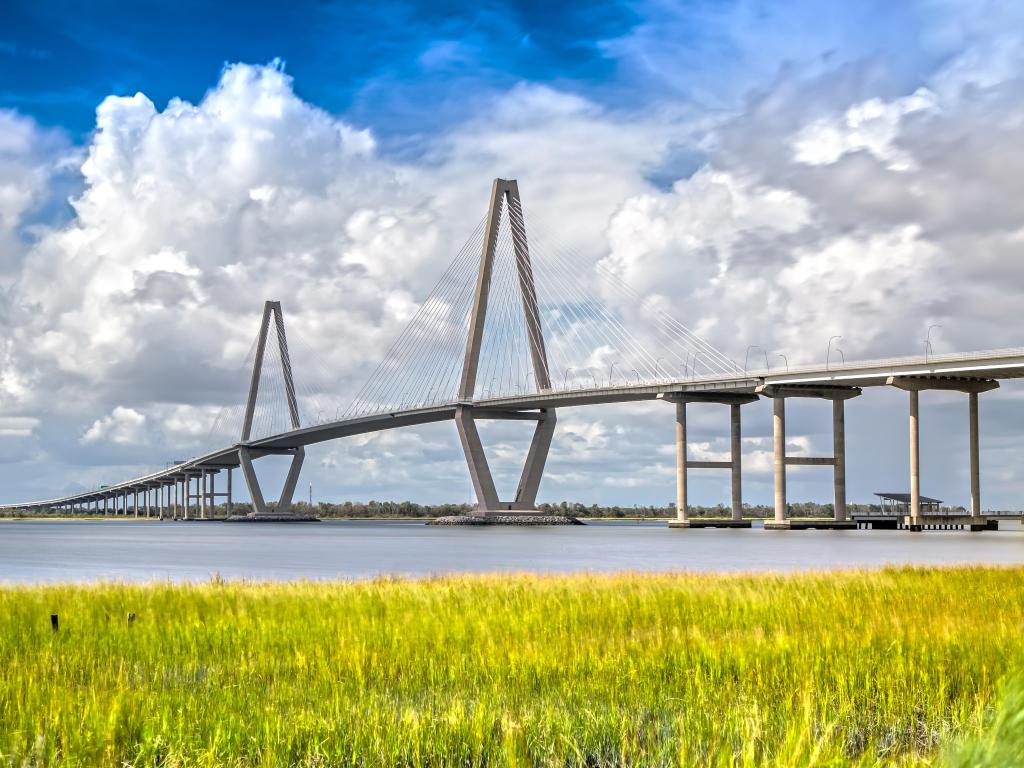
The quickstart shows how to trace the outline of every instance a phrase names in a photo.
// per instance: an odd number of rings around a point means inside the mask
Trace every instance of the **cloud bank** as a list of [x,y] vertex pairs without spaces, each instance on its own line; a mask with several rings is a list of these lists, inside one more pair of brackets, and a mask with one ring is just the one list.
[[[230,65],[196,104],[174,98],[161,109],[143,94],[105,98],[87,147],[78,148],[15,112],[0,112],[0,321],[0,473],[5,501],[84,487],[201,451],[233,436],[217,414],[243,400],[249,352],[264,298],[279,298],[296,337],[315,342],[318,364],[295,370],[309,387],[352,396],[482,215],[493,176],[516,177],[536,219],[741,362],[750,350],[774,366],[821,360],[833,334],[847,358],[920,353],[929,325],[936,351],[1021,345],[1021,331],[1011,322],[1024,282],[1024,155],[1024,45],[1012,26],[974,23],[955,6],[933,3],[937,23],[922,31],[938,62],[896,93],[876,57],[780,63],[733,104],[683,109],[674,83],[640,109],[621,111],[567,89],[523,82],[489,99],[476,115],[426,139],[415,161],[382,152],[372,130],[302,100],[281,63]],[[671,414],[653,403],[562,414],[542,498],[662,503],[672,496]],[[311,456],[306,473],[324,498],[406,497],[429,501],[469,499],[470,490],[451,424],[324,445]],[[893,393],[871,393],[850,405],[851,498],[905,485],[903,400]],[[1019,389],[1011,385],[985,399],[983,422],[986,504],[1016,506],[1022,480],[1011,467],[1020,428]],[[944,444],[925,451],[927,493],[958,502],[966,496],[963,402],[936,394],[927,415]],[[749,408],[745,446],[748,500],[769,498],[768,415]],[[793,414],[793,450],[828,451],[827,420],[809,404]],[[500,479],[512,483],[524,445],[515,424],[488,431]],[[711,457],[726,449],[725,417],[710,408],[694,413],[695,451]],[[56,223],[41,214],[56,205],[69,171],[78,176],[69,214]],[[793,496],[828,498],[829,481],[795,472]],[[724,486],[711,479],[696,500],[724,500]],[[628,62],[637,41],[621,40],[608,51]],[[679,167],[680,152],[698,161]]]

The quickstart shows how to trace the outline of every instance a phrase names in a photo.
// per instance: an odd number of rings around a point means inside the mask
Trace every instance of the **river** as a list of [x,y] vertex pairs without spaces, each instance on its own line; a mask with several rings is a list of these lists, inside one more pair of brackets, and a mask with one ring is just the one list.
[[140,520],[0,521],[0,583],[113,580],[207,580],[216,574],[230,579],[357,579],[383,575],[419,576],[455,572],[531,571],[554,572],[636,570],[651,571],[770,571],[882,566],[888,564],[1024,564],[1024,530],[1018,522],[1002,522],[999,532],[813,531],[717,530],[669,530],[663,522],[590,522],[586,526],[453,528],[426,526],[422,521],[331,521],[303,524],[228,524],[217,522],[163,522]]

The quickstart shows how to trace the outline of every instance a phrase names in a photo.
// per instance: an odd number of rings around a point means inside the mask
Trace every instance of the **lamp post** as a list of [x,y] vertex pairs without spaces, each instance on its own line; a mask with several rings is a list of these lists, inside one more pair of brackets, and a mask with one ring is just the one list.
[[749,345],[746,350],[744,366],[744,373],[746,373],[749,359],[749,352],[753,349],[760,349],[764,355],[766,365],[766,369],[770,367],[768,361],[768,356],[766,350],[758,345]]
[[932,345],[930,339],[930,335],[933,329],[938,328],[942,329],[942,325],[938,324],[929,325],[926,333],[925,346],[925,362],[928,362],[929,356],[933,351]]
[[843,338],[838,335],[834,335],[830,337],[828,343],[826,361],[826,370],[829,369],[832,344],[833,340],[840,340]]

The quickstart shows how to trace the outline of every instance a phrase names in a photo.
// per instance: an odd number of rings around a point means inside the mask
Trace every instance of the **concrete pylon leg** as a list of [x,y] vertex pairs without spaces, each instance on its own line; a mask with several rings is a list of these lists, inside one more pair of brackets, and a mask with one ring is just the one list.
[[232,515],[233,508],[232,485],[233,468],[229,467],[227,469],[226,512],[229,517]]
[[920,497],[919,420],[919,394],[917,390],[910,390],[909,395],[909,453],[910,475],[910,512],[913,524],[919,524],[921,514]]
[[479,516],[501,513],[534,511],[536,505],[536,498],[556,424],[555,410],[541,411],[513,502],[504,502],[499,499],[471,408],[460,405],[456,410],[455,419],[457,429],[466,459],[478,505],[472,513]]
[[687,487],[688,474],[687,461],[687,439],[686,402],[676,402],[676,478],[677,494],[676,505],[678,522],[688,522],[688,510]]
[[499,501],[487,460],[471,410],[460,406],[456,409],[455,422],[466,459],[478,504],[474,514],[485,515],[489,511],[499,510]]
[[[256,515],[263,515],[270,514],[252,463],[251,453],[248,448],[242,447],[239,451],[240,467],[242,471],[252,500],[253,510]],[[304,458],[304,448],[299,447],[293,455],[291,464],[274,513],[278,515],[284,515],[289,514],[295,489],[297,484]],[[229,475],[229,494],[230,492],[230,473]]]
[[532,510],[536,505],[536,499],[556,425],[555,410],[543,411],[535,429],[521,475],[515,498],[516,504]]
[[249,450],[243,447],[239,449],[239,454],[240,466],[249,491],[254,514],[266,514],[267,510],[260,486],[254,470]]
[[981,517],[980,490],[980,467],[979,444],[978,403],[978,393],[972,391],[969,395],[969,436],[971,503],[971,517]]
[[293,457],[285,483],[280,496],[276,510],[277,514],[289,514],[294,493],[299,477],[304,460],[304,448],[299,447]]
[[775,522],[785,522],[787,514],[786,489],[785,440],[785,397],[774,397],[773,402],[773,444],[774,452],[773,463]]
[[833,440],[834,484],[834,520],[839,521],[847,520],[846,497],[845,445],[845,415],[844,400],[836,398],[832,400],[833,412]]
[[743,516],[742,487],[741,432],[741,406],[734,402],[730,405],[731,437],[731,486],[732,520],[741,520]]

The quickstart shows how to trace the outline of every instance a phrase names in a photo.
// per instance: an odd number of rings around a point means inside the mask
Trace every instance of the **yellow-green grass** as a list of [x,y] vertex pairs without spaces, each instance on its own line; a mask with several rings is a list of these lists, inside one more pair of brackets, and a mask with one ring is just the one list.
[[[810,765],[1002,765],[1009,755],[1024,759],[1024,745],[1014,739],[1024,696],[1008,682],[1024,668],[1024,569],[958,568],[772,575],[457,576],[416,581],[384,579],[355,583],[52,586],[0,589],[0,765],[318,765],[415,766]],[[50,613],[59,613],[59,632],[50,629]]]

